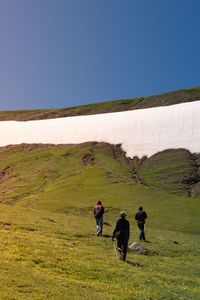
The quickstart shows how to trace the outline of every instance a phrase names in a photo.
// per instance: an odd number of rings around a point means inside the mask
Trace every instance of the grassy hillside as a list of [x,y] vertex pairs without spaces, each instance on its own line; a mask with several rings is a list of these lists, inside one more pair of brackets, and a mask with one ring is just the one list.
[[193,101],[200,100],[200,86],[197,87],[170,92],[159,95],[155,95],[148,97],[131,98],[127,99],[115,100],[85,105],[80,106],[70,107],[59,109],[47,109],[29,110],[7,111],[0,111],[0,121],[7,120],[16,120],[21,121],[34,120],[56,118],[71,116],[86,115],[114,112],[131,110],[170,105],[187,102]]
[[[187,191],[197,167],[191,161],[191,154],[182,150],[164,152],[142,162],[129,160],[124,156],[119,146],[114,147],[104,143],[86,143],[79,145],[28,145],[10,146],[0,149],[0,228],[1,253],[0,292],[0,299],[141,299],[199,299],[199,247],[200,237],[199,222],[200,200],[197,193],[195,198],[187,198]],[[119,261],[115,253],[111,237],[115,222],[121,210],[126,210],[131,227],[130,243],[138,240],[138,231],[134,218],[135,213],[140,205],[144,206],[148,215],[146,234],[150,243],[145,244],[148,250],[148,256],[142,256],[129,250],[126,263]],[[104,234],[102,238],[96,236],[95,222],[92,210],[98,199],[105,205]],[[139,180],[145,184],[138,184]]]
[[162,152],[156,154],[145,160],[137,169],[138,175],[147,186],[151,187],[155,190],[165,191],[170,193],[192,197],[199,193],[199,190],[193,188],[198,184],[200,180],[199,173],[199,163],[196,159],[196,156],[191,154],[188,150],[182,149],[173,149],[171,150],[166,150]]
[[59,205],[61,209],[70,206],[76,206],[80,207],[81,204],[85,205],[86,198],[90,198],[91,204],[99,198],[105,198],[108,196],[104,193],[109,193],[109,198],[116,184],[123,185],[130,185],[134,184],[130,167],[128,161],[125,157],[117,158],[113,148],[109,144],[101,143],[87,143],[79,145],[63,145],[59,146],[29,145],[12,146],[1,148],[0,157],[0,183],[1,203],[6,204],[22,203],[27,203],[28,206],[40,208],[42,207],[46,208],[48,202],[48,208],[57,209]]
[[48,201],[48,208],[57,209],[59,204],[60,209],[70,206],[79,206],[85,203],[86,199],[91,202],[91,205],[100,198],[104,200],[113,196],[117,188],[122,191],[118,194],[118,200],[139,182],[147,188],[185,196],[189,196],[194,183],[199,182],[198,167],[189,151],[182,149],[164,151],[142,161],[134,162],[135,161],[127,158],[119,146],[114,146],[104,143],[99,143],[91,142],[77,145],[61,145],[57,146],[51,145],[31,145],[25,144],[14,146],[1,147],[0,152],[0,184],[1,204],[8,204],[26,205],[36,208],[45,208]]

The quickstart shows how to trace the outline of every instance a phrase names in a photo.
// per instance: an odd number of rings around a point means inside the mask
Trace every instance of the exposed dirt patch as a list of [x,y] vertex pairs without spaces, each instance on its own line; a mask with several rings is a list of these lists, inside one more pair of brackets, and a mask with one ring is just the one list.
[[94,158],[93,158],[91,153],[89,153],[85,154],[82,158],[82,162],[85,166],[89,165],[92,160],[94,161]]
[[120,144],[115,144],[117,145],[112,145],[113,153],[114,158],[119,161],[123,160],[124,161],[128,164],[130,165],[130,159],[126,156],[126,152],[122,149],[122,145]]
[[11,172],[12,168],[8,166],[9,167],[7,167],[1,171],[0,172],[0,183],[4,182],[8,180],[9,180],[9,175]]
[[97,143],[98,142],[95,142],[91,143],[91,145],[90,152],[83,155],[82,160],[83,165],[88,166],[90,164],[94,165],[93,164],[95,163],[94,148]]
[[113,149],[113,154],[115,159],[119,161],[123,160],[124,161],[131,167],[132,174],[133,178],[136,182],[136,183],[140,184],[144,184],[143,180],[140,178],[137,172],[137,170],[138,166],[144,162],[147,158],[146,156],[145,156],[140,159],[137,157],[136,156],[132,159],[126,156],[126,152],[122,149],[122,145],[120,144],[116,144],[118,145],[112,145]]

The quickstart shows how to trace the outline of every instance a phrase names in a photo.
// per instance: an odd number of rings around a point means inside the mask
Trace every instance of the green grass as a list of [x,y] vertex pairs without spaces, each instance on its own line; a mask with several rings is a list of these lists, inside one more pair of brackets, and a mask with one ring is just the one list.
[[141,97],[107,101],[79,106],[63,108],[59,109],[46,109],[28,110],[6,111],[0,111],[0,121],[5,120],[14,120],[23,121],[32,120],[47,119],[65,117],[70,116],[87,115],[103,113],[122,111],[147,108],[159,106],[164,106],[187,102],[193,101],[200,100],[200,86],[195,87],[166,93],[158,95],[154,95],[149,97]]
[[[169,193],[168,188],[158,188],[162,178],[156,187],[157,177],[166,172],[168,165],[171,164],[170,174],[177,178],[178,182],[182,180],[180,169],[189,167],[191,171],[190,155],[183,151],[163,153],[159,158],[140,166],[144,179],[152,180],[148,187],[135,182],[132,177],[132,170],[126,158],[119,154],[108,144],[87,143],[81,145],[51,146],[24,145],[8,147],[0,151],[0,170],[4,170],[0,176],[0,192],[1,196],[0,217],[0,251],[1,255],[0,274],[0,299],[139,299],[199,299],[200,286],[199,271],[200,231],[199,222],[200,198],[188,198],[182,187],[178,196],[172,188]],[[121,210],[126,210],[131,230],[130,243],[138,240],[138,230],[134,217],[139,205],[143,205],[148,215],[146,227],[146,236],[151,243],[146,243],[148,255],[140,255],[129,250],[126,263],[117,259],[111,239],[113,228]],[[102,238],[96,236],[96,232],[93,207],[98,200],[102,200],[106,210],[104,220],[109,225],[104,225],[104,234]],[[169,176],[168,185],[177,185]],[[182,158],[176,161],[181,152]],[[172,243],[175,239],[179,244]]]
[[[177,230],[176,225],[179,221],[171,217],[174,221],[170,224],[171,230],[165,228],[165,219],[162,219],[162,214],[156,214],[158,210],[153,204],[150,209],[148,202],[143,202],[149,214],[149,218],[146,228],[146,234],[151,243],[146,245],[149,251],[147,257],[129,251],[127,255],[127,262],[123,263],[116,258],[111,239],[107,236],[111,235],[117,215],[122,208],[126,208],[131,226],[131,235],[130,242],[137,241],[138,231],[133,216],[137,206],[133,196],[132,204],[125,200],[123,204],[115,206],[105,214],[105,221],[109,222],[112,227],[104,226],[105,237],[99,238],[95,236],[95,222],[92,213],[92,209],[88,210],[88,203],[84,203],[87,207],[80,209],[69,208],[67,213],[56,213],[45,211],[2,206],[0,215],[1,233],[1,265],[0,280],[1,284],[0,299],[68,299],[120,299],[199,299],[199,232],[188,228],[184,234],[181,229]],[[152,221],[156,215],[157,223],[161,222],[161,228]],[[166,215],[171,212],[166,206]],[[172,243],[175,238],[180,244]],[[183,214],[183,218],[187,216]]]

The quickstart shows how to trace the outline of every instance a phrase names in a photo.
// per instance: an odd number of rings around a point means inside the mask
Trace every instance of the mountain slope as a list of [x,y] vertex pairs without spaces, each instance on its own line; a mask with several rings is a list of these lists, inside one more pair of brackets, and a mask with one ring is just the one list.
[[171,92],[158,95],[155,95],[148,97],[131,98],[127,99],[115,100],[97,103],[85,105],[66,108],[58,109],[19,110],[17,111],[0,111],[0,121],[11,120],[23,121],[34,120],[39,120],[72,116],[86,115],[90,115],[104,113],[124,111],[131,110],[147,108],[161,106],[165,106],[187,102],[195,101],[200,99],[200,86]]

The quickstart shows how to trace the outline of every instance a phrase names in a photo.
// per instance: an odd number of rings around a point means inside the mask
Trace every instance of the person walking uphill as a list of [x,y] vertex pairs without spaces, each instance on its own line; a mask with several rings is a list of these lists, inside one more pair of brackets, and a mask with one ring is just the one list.
[[94,208],[94,215],[96,219],[97,234],[98,236],[102,236],[103,226],[103,220],[104,208],[100,200],[99,200]]
[[126,214],[123,210],[121,213],[120,211],[120,217],[117,221],[113,232],[112,239],[113,240],[116,236],[117,240],[117,247],[120,254],[120,259],[123,259],[124,262],[126,259],[127,250],[128,246],[129,234],[130,234],[129,223],[127,219],[126,221]]
[[147,218],[147,214],[146,213],[143,209],[143,207],[139,207],[139,211],[136,213],[135,218],[137,220],[137,224],[140,230],[139,240],[140,238],[140,240],[144,239],[142,240],[146,241],[145,232],[144,234],[144,229],[145,219]]

